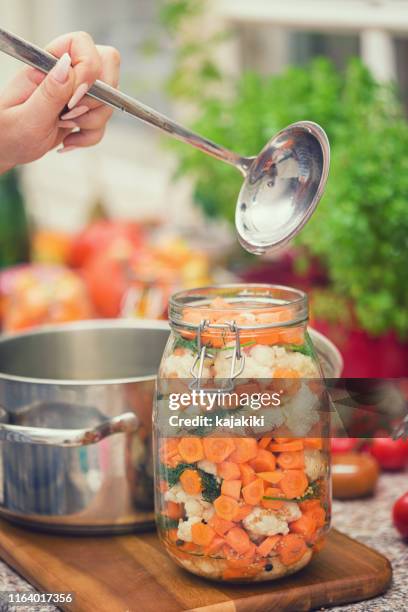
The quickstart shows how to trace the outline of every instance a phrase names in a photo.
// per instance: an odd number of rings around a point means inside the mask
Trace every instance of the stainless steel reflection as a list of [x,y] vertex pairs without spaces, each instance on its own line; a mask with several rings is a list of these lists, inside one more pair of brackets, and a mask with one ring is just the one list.
[[65,325],[0,339],[0,430],[1,434],[0,497],[0,514],[15,521],[39,528],[78,533],[112,533],[153,527],[151,440],[151,415],[155,376],[168,335],[167,323],[145,321],[141,322],[109,321]]
[[[19,523],[39,529],[82,534],[117,533],[153,528],[153,476],[151,442],[151,419],[155,377],[169,332],[166,322],[146,321],[95,321],[45,328],[32,332],[0,339],[0,515]],[[342,367],[341,356],[331,342],[311,329],[311,337],[327,377],[339,377]]]
[[[323,129],[313,122],[303,121],[291,125],[272,138],[256,158],[241,156],[189,130],[153,109],[100,81],[96,81],[89,91],[88,95],[114,108],[121,110],[214,157],[237,168],[246,179],[239,195],[236,210],[236,226],[241,244],[249,251],[258,254],[282,247],[298,233],[313,213],[323,193],[329,171],[330,151],[327,137]],[[44,72],[49,72],[56,63],[56,57],[6,30],[0,29],[0,50]]]

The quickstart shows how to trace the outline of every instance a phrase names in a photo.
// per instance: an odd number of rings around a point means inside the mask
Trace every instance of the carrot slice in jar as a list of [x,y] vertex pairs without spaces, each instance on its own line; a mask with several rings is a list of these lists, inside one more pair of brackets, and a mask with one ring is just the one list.
[[196,470],[187,468],[182,473],[180,477],[180,482],[183,489],[188,495],[198,495],[202,490],[202,483],[201,478],[199,474]]
[[267,557],[271,552],[271,551],[275,549],[280,541],[281,537],[282,536],[276,535],[266,537],[264,541],[259,545],[257,547],[257,551],[260,556]]
[[238,501],[228,496],[220,495],[213,503],[215,511],[219,517],[228,521],[233,521],[238,513],[239,507]]
[[258,447],[261,449],[265,449],[272,440],[272,437],[262,437],[258,442]]
[[[278,510],[282,508],[285,502],[274,499],[272,500],[262,499],[262,506],[267,509]],[[272,497],[276,498],[283,497],[283,494],[280,488],[268,487],[264,493],[264,497]]]
[[203,445],[201,439],[196,437],[186,437],[181,439],[178,445],[178,451],[183,460],[189,463],[194,463],[203,459],[204,459],[204,454]]
[[257,472],[256,476],[261,478],[266,482],[268,483],[275,484],[279,483],[283,476],[283,471],[281,470],[273,470],[275,471]]
[[192,539],[193,543],[202,546],[207,546],[211,543],[215,536],[215,531],[210,527],[206,524],[202,523],[196,523],[192,525],[191,530]]
[[237,514],[233,522],[237,522],[241,521],[249,515],[253,510],[253,506],[248,504],[243,504],[239,506],[239,509]]
[[256,480],[257,476],[255,472],[251,466],[246,463],[241,463],[240,465],[239,463],[239,468],[241,476],[241,480],[242,480],[244,486],[249,484],[255,480]]
[[205,458],[210,461],[214,463],[220,463],[224,461],[235,449],[235,445],[233,439],[229,438],[208,437],[203,440],[203,446]]
[[305,465],[304,460],[304,451],[293,451],[291,452],[282,452],[278,457],[277,462],[279,466],[283,469],[303,469]]
[[171,501],[167,501],[163,513],[163,514],[171,519],[179,519],[183,517],[184,513],[183,507],[182,504],[176,503]]
[[224,538],[217,535],[216,535],[210,544],[203,549],[204,556],[205,555],[210,556],[216,554],[222,547],[225,543],[225,542]]
[[230,547],[238,553],[243,554],[249,550],[251,543],[248,534],[242,529],[238,527],[234,527],[226,534],[225,540]]
[[311,540],[317,528],[316,520],[314,518],[311,513],[305,513],[298,519],[290,523],[290,528],[291,532],[296,533],[300,535],[307,541]]
[[299,451],[303,450],[304,445],[302,440],[293,440],[288,442],[282,443],[271,443],[268,448],[271,452],[292,452]]
[[223,480],[221,487],[221,494],[226,495],[235,499],[239,500],[242,484],[242,480]]
[[284,496],[290,499],[300,497],[304,494],[308,487],[308,480],[304,472],[300,470],[289,470],[285,471],[283,477],[278,484],[280,488],[284,494]]
[[259,449],[257,455],[254,459],[249,462],[249,465],[253,468],[255,472],[274,471],[276,466],[276,460],[274,455],[270,451],[263,449]]
[[305,542],[303,538],[297,534],[289,534],[282,537],[279,543],[278,549],[279,555],[281,561],[284,565],[289,566],[294,564],[301,560],[304,555],[307,551],[307,547]]
[[258,452],[258,448],[257,444],[256,439],[252,438],[234,438],[235,450],[230,454],[229,460],[238,463],[245,463],[256,457]]
[[209,519],[208,523],[214,530],[218,535],[223,536],[227,531],[235,526],[234,522],[222,518],[216,513]]
[[235,462],[225,461],[220,463],[217,467],[217,472],[218,476],[219,476],[225,480],[235,480],[240,479],[241,474],[239,467]]
[[242,494],[244,501],[248,504],[253,506],[259,504],[259,503],[263,497],[264,493],[264,489],[263,480],[259,478],[247,485],[242,488]]

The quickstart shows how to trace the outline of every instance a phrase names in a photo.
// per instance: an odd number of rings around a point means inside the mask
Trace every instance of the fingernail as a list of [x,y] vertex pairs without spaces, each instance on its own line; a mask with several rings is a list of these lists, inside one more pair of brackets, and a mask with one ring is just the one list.
[[58,128],[69,129],[79,128],[78,124],[73,121],[59,121],[57,124]]
[[57,150],[57,153],[62,154],[70,152],[76,150],[78,147],[72,145],[72,146],[63,147]]
[[78,87],[68,103],[68,108],[71,109],[77,105],[78,103],[84,96],[87,92],[89,88],[88,84],[84,83],[79,86]]
[[77,118],[82,115],[88,112],[89,108],[86,106],[79,106],[61,116],[62,121],[63,120],[67,120]]
[[68,53],[65,53],[58,61],[50,72],[50,75],[58,82],[62,84],[68,80],[69,73],[71,66],[71,59]]

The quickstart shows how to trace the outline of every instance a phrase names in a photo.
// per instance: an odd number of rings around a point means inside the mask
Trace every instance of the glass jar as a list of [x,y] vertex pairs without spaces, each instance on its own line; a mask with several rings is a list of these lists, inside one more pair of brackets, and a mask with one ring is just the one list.
[[156,515],[159,537],[170,555],[178,564],[195,574],[216,580],[243,582],[276,579],[298,571],[306,565],[321,547],[330,522],[329,435],[329,413],[320,365],[307,332],[307,297],[302,291],[274,285],[229,285],[196,289],[178,293],[170,300],[169,315],[172,331],[163,356],[159,372],[153,423]]

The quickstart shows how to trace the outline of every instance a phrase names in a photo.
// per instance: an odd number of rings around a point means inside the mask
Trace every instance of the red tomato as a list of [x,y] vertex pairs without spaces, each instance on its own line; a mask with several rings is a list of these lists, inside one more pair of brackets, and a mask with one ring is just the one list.
[[107,254],[102,253],[93,257],[84,267],[82,271],[82,275],[85,281],[89,295],[99,315],[108,318],[114,318],[119,316],[122,300],[129,285],[128,272],[127,274],[128,265],[126,261],[119,259],[112,258]]
[[395,526],[404,538],[408,538],[408,493],[405,493],[402,497],[398,499],[394,506],[393,511],[393,521]]
[[408,441],[400,439],[396,440],[389,438],[375,438],[372,443],[370,450],[371,455],[375,457],[379,463],[381,468],[394,471],[403,470],[408,463]]
[[141,227],[135,223],[122,221],[99,220],[86,227],[73,241],[68,257],[68,264],[74,267],[82,267],[94,256],[108,250],[115,253],[119,252],[124,253],[140,247],[143,241],[143,233]]
[[358,438],[331,438],[331,451],[333,454],[342,453],[347,453],[355,450],[358,444]]

